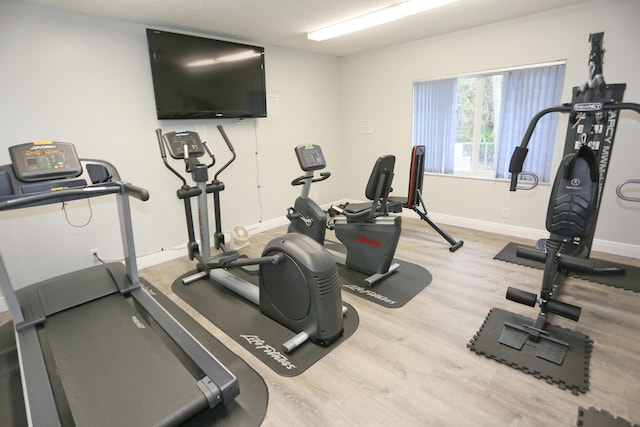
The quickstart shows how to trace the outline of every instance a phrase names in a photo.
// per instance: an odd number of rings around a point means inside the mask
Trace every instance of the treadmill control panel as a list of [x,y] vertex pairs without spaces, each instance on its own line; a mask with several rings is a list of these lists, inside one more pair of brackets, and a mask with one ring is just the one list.
[[61,142],[45,141],[36,141],[31,143],[22,144],[10,147],[9,150],[14,171],[17,178],[22,181],[29,182],[49,180],[61,178],[65,178],[76,177],[82,174],[82,168],[73,144]]
[[311,171],[323,169],[326,167],[326,162],[320,146],[313,144],[301,144],[294,149],[299,162],[300,166],[303,171]]
[[[163,138],[169,150],[171,157],[175,159],[183,159],[191,157],[202,157],[205,153],[204,148],[198,133],[193,131],[175,131],[164,134]],[[185,146],[188,154],[185,157]]]

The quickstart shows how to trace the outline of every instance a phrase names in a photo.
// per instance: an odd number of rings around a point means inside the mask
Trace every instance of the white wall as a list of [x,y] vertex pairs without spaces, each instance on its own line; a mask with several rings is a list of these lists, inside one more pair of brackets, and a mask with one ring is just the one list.
[[[133,201],[134,226],[138,255],[146,255],[177,247],[176,255],[185,254],[186,235],[182,204],[174,195],[180,183],[162,166],[154,130],[195,129],[209,142],[221,166],[230,156],[215,126],[222,123],[237,151],[238,159],[221,177],[227,187],[222,195],[224,231],[235,225],[248,226],[283,216],[299,191],[288,184],[301,173],[292,148],[301,143],[321,143],[330,157],[339,158],[340,147],[339,76],[337,58],[266,46],[266,76],[268,93],[279,98],[280,113],[264,119],[247,120],[238,124],[233,120],[157,121],[144,26],[67,13],[46,8],[1,1],[0,8],[0,115],[3,124],[0,142],[0,164],[10,163],[7,146],[43,139],[72,142],[81,157],[105,159],[115,164],[124,179],[148,189],[152,195],[148,203]],[[0,250],[16,287],[92,264],[89,249],[98,247],[103,258],[116,259],[122,257],[114,198],[92,199],[93,218],[86,228],[76,228],[68,224],[59,205],[2,213]],[[90,210],[86,201],[72,203],[69,212],[70,222],[81,225],[89,218]],[[318,186],[316,192],[321,202],[326,203],[340,198],[340,186]]]
[[[361,194],[368,171],[377,155],[389,153],[397,155],[395,186],[396,192],[405,195],[412,133],[412,80],[429,79],[557,60],[567,60],[563,102],[571,101],[571,87],[583,84],[588,75],[587,61],[590,48],[589,33],[604,31],[605,58],[604,75],[608,83],[627,83],[625,101],[640,102],[640,57],[639,53],[640,33],[636,18],[640,15],[640,1],[595,1],[551,12],[481,27],[343,58],[341,65],[341,96],[343,115],[342,139],[345,159],[364,159],[348,166],[360,180],[345,181],[345,187],[353,198]],[[545,237],[544,224],[550,186],[539,186],[535,191],[510,193],[506,182],[500,182],[427,175],[424,182],[427,207],[437,217],[452,223],[510,234]],[[594,249],[611,249],[640,256],[640,206],[619,201],[615,195],[615,186],[625,178],[640,177],[638,162],[640,155],[640,117],[634,113],[626,113],[620,121],[596,234]],[[374,120],[374,134],[359,133],[360,120]],[[566,127],[566,117],[562,117],[557,150],[561,155]],[[501,218],[504,207],[510,210],[510,218]],[[617,243],[613,249],[608,241]]]

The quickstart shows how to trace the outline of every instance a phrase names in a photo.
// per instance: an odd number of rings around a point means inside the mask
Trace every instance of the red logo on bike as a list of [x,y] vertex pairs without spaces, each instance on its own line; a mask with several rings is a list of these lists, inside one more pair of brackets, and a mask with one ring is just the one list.
[[367,237],[362,236],[358,238],[355,240],[359,243],[367,244],[369,246],[381,246],[381,242],[366,238]]

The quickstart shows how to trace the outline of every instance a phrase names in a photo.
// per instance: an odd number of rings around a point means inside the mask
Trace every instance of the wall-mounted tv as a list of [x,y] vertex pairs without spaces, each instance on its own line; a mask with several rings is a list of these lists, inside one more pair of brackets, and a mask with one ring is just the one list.
[[225,41],[174,33],[152,29],[146,29],[157,114],[157,119],[243,118],[266,117],[266,93],[264,59],[264,48]]

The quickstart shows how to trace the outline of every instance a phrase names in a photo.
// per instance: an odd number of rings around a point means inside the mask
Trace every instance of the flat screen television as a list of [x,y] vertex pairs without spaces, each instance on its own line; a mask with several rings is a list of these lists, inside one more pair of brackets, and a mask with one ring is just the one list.
[[237,43],[151,29],[146,29],[157,115],[158,119],[242,118],[267,117],[264,57],[264,48]]

